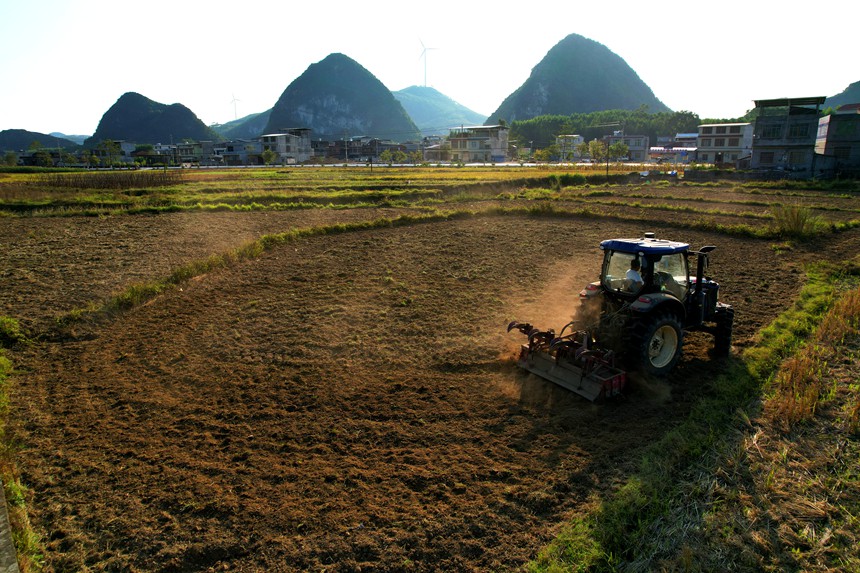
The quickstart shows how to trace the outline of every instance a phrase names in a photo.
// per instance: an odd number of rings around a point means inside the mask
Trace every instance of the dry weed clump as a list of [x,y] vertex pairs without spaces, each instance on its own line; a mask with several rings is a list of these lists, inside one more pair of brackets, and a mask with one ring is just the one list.
[[772,214],[774,224],[779,233],[784,236],[803,238],[813,235],[821,228],[822,224],[821,218],[813,214],[812,210],[806,207],[794,205],[778,205],[773,207]]
[[821,401],[836,390],[832,385],[828,387],[828,382],[839,383],[832,380],[833,366],[846,358],[853,360],[856,356],[856,349],[852,353],[850,337],[856,338],[860,324],[860,289],[856,289],[844,295],[827,314],[811,338],[809,345],[784,362],[777,373],[772,384],[772,396],[765,405],[765,416],[784,432],[790,431],[797,423],[810,420],[814,416]]

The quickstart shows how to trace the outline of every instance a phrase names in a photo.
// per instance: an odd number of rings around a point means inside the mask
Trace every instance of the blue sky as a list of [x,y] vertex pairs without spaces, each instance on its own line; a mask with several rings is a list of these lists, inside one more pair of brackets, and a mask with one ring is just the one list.
[[335,52],[344,53],[369,70],[392,91],[424,83],[423,43],[427,51],[427,84],[476,112],[487,115],[527,79],[532,69],[554,45],[573,32],[599,42],[623,58],[664,103],[674,110],[690,110],[705,118],[742,116],[757,99],[835,95],[860,78],[856,39],[860,2],[830,1],[824,12],[812,12],[819,6],[772,1],[672,2],[492,1],[328,1],[324,3],[259,0],[247,2],[153,0],[147,3],[99,0],[0,0],[0,128],[92,135],[102,115],[123,93],[133,91],[164,104],[183,103],[206,124],[221,123],[272,107],[286,87],[310,65]]

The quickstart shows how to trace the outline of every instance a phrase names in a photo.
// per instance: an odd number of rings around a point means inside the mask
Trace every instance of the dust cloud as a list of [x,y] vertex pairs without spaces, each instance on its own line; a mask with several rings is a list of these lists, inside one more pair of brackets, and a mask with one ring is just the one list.
[[[551,278],[542,282],[536,280],[527,295],[513,294],[508,297],[511,320],[530,323],[535,327],[542,330],[554,329],[558,334],[566,324],[572,321],[578,322],[578,314],[580,309],[579,292],[590,282],[595,281],[599,271],[599,261],[590,261],[586,264],[575,261],[562,261],[553,266],[547,274]],[[504,361],[515,361],[519,353],[520,346],[525,342],[524,336],[517,331],[512,331],[506,338],[506,342],[499,358]],[[577,324],[577,327],[584,327],[586,324]]]

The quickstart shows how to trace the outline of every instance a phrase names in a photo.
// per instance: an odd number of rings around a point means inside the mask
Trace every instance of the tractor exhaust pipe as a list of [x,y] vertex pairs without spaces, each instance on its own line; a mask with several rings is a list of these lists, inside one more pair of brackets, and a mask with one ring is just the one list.
[[696,285],[693,294],[693,299],[695,307],[694,310],[696,318],[696,323],[701,324],[704,320],[704,314],[705,310],[703,286],[704,272],[708,265],[709,253],[716,249],[716,246],[704,246],[698,251],[693,253],[697,256]]

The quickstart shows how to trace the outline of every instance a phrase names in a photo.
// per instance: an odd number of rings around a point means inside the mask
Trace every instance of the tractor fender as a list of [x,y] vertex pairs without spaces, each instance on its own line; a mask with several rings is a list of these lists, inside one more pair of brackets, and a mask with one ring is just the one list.
[[638,297],[630,306],[631,310],[637,313],[647,314],[651,313],[659,307],[663,311],[671,312],[675,316],[683,323],[686,317],[686,312],[682,303],[675,297],[666,293],[650,293]]

